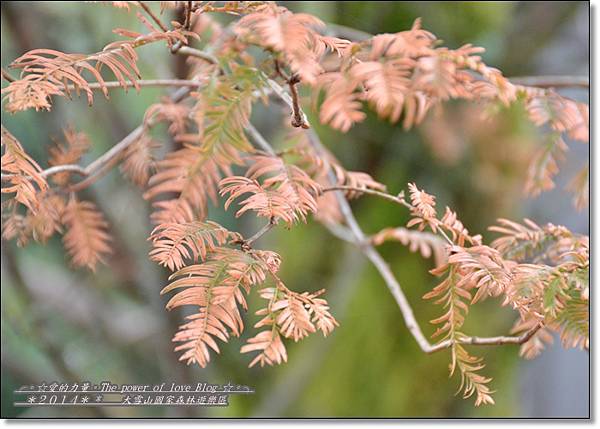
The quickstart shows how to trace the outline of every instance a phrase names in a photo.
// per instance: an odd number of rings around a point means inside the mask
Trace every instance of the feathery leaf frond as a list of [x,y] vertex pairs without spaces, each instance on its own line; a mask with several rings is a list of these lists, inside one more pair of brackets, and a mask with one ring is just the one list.
[[112,252],[109,244],[111,239],[107,231],[108,225],[101,212],[99,212],[93,203],[86,201],[78,201],[75,197],[71,197],[64,210],[62,221],[66,228],[65,234],[63,238],[64,244],[71,258],[73,265],[81,267],[87,267],[94,272],[98,262],[104,262],[104,257]]
[[378,246],[387,241],[397,241],[408,247],[411,252],[419,252],[423,258],[427,259],[433,256],[434,262],[436,267],[443,265],[447,260],[447,244],[440,238],[436,235],[428,232],[410,230],[402,227],[386,228],[371,237],[371,242]]
[[22,70],[21,77],[2,89],[6,102],[5,109],[12,113],[33,108],[37,110],[51,110],[51,96],[71,97],[73,90],[78,94],[82,91],[86,93],[89,105],[93,104],[93,91],[84,75],[85,71],[97,81],[104,95],[108,99],[108,90],[101,72],[102,68],[108,68],[126,91],[128,87],[127,80],[137,89],[140,89],[136,79],[141,77],[137,65],[138,57],[134,48],[150,43],[162,40],[172,44],[178,41],[187,43],[186,35],[177,30],[165,32],[157,31],[145,35],[124,30],[115,30],[115,32],[134,39],[110,43],[100,52],[88,55],[84,54],[71,54],[49,49],[34,49],[17,58],[9,67]]
[[[49,150],[49,158],[48,163],[52,166],[57,166],[67,164],[76,164],[81,158],[91,147],[91,142],[85,133],[75,131],[72,127],[68,127],[63,130],[64,140],[62,144],[57,141]],[[67,184],[71,174],[67,172],[60,172],[52,176],[52,180],[58,185],[63,186]]]
[[[256,211],[258,215],[276,220],[280,219],[289,224],[302,220],[306,221],[306,215],[317,210],[316,198],[321,189],[320,185],[311,178],[305,171],[293,164],[287,164],[281,157],[258,154],[249,158],[254,162],[246,172],[246,177],[233,176],[222,180],[220,184],[222,195],[231,194],[225,204],[226,210],[234,200],[247,193],[253,194],[241,202],[242,208],[236,213],[237,217],[249,210]],[[258,181],[260,177],[262,184]]]
[[187,223],[165,223],[158,226],[154,229],[149,239],[153,244],[153,248],[150,253],[150,259],[168,268],[172,271],[181,269],[185,263],[185,259],[197,262],[205,260],[208,252],[213,252],[216,248],[221,246],[231,239],[242,239],[239,234],[230,232],[217,223],[211,221],[203,222],[196,221]]
[[7,129],[2,126],[1,135],[1,146],[5,149],[1,157],[1,169],[7,176],[1,180],[8,182],[10,186],[2,187],[2,193],[15,194],[14,199],[25,206],[30,210],[35,212],[39,204],[38,197],[39,193],[48,190],[49,186],[45,179],[41,174],[42,170],[38,164],[27,154],[19,142]]
[[251,286],[264,281],[268,269],[262,262],[239,250],[221,248],[210,254],[204,263],[185,267],[170,276],[171,283],[162,290],[162,294],[178,289],[183,289],[175,294],[167,304],[167,309],[190,305],[199,306],[198,312],[187,317],[188,323],[181,326],[172,341],[184,343],[175,347],[176,351],[184,351],[180,359],[192,363],[197,363],[204,368],[210,360],[209,349],[220,352],[215,338],[227,343],[230,334],[239,336],[243,329],[243,324],[238,305],[247,306],[241,289],[248,293]]

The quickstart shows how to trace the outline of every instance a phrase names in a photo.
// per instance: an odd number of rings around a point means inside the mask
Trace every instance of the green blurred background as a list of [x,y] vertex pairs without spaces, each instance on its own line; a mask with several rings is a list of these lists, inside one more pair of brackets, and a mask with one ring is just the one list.
[[[283,256],[281,276],[290,288],[301,291],[326,288],[332,311],[341,325],[328,339],[315,335],[298,344],[288,343],[289,363],[276,368],[247,368],[248,357],[237,352],[250,333],[225,345],[206,370],[178,363],[170,341],[182,314],[166,312],[159,292],[169,274],[148,260],[149,205],[116,169],[82,195],[96,202],[107,215],[115,241],[115,255],[95,273],[70,269],[58,236],[44,247],[34,243],[23,249],[2,241],[2,416],[227,417],[503,417],[532,415],[527,396],[519,381],[527,367],[519,358],[516,347],[481,348],[473,351],[487,360],[485,374],[493,377],[496,405],[477,408],[455,394],[460,380],[448,377],[449,353],[424,355],[406,329],[398,308],[378,274],[359,252],[332,237],[316,221],[288,230],[279,228],[260,240],[259,247],[276,251]],[[468,103],[448,103],[443,111],[432,112],[423,125],[408,133],[371,115],[345,135],[319,125],[315,128],[329,149],[350,169],[366,171],[397,193],[412,181],[439,197],[439,206],[451,205],[472,233],[481,233],[499,217],[519,219],[526,215],[541,223],[553,220],[587,234],[589,219],[586,212],[576,214],[570,205],[570,196],[560,188],[530,203],[521,195],[527,166],[539,136],[518,105],[501,111],[489,122],[482,122]],[[588,2],[283,2],[289,9],[312,13],[327,21],[373,33],[396,32],[409,28],[416,17],[450,48],[469,43],[486,47],[485,61],[512,76],[543,74],[587,75],[589,56]],[[229,408],[207,409],[164,407],[94,409],[78,408],[13,408],[12,391],[22,385],[47,380],[153,384],[165,381],[185,382],[240,383],[255,387],[255,395],[232,397]],[[2,2],[2,68],[27,50],[44,47],[70,52],[95,52],[118,37],[110,32],[118,27],[144,31],[132,13],[93,3]],[[44,161],[51,138],[60,138],[61,128],[69,124],[89,134],[94,148],[82,161],[85,165],[141,123],[146,106],[158,100],[164,90],[147,88],[139,92],[112,91],[110,103],[98,95],[91,109],[84,100],[56,100],[52,112],[23,112],[13,116],[2,113],[2,121],[35,159]],[[380,248],[400,281],[427,336],[434,331],[427,321],[440,314],[440,308],[420,299],[436,282],[427,272],[433,265],[393,242]],[[403,226],[407,220],[407,211],[382,201],[366,197],[351,204],[364,231],[372,234],[387,226]],[[498,335],[508,332],[515,315],[492,300],[473,307],[465,329],[475,335]],[[139,49],[141,74],[147,79],[180,76],[183,65],[158,44]],[[257,107],[252,120],[275,145],[282,143],[283,134],[276,129],[287,114],[273,115],[277,108]],[[248,235],[262,225],[249,215],[238,221],[218,208],[211,208],[210,219]],[[574,147],[559,184],[587,157],[587,146]],[[588,93],[577,91],[567,94],[584,101]],[[561,372],[582,370],[559,362]],[[245,319],[247,327],[259,319],[250,312]],[[587,395],[588,385],[582,382],[576,395]],[[251,308],[258,308],[257,299],[250,299]]]

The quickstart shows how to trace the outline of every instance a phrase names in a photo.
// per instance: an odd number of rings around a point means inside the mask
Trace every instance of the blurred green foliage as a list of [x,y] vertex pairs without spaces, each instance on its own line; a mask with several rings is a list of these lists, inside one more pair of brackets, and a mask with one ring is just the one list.
[[[126,417],[176,416],[407,417],[433,417],[516,416],[520,413],[516,379],[517,348],[480,348],[474,352],[486,358],[486,374],[492,376],[497,406],[477,408],[455,395],[459,377],[448,378],[448,352],[424,356],[406,329],[398,308],[375,269],[361,255],[330,236],[315,222],[285,230],[279,228],[259,243],[284,257],[281,276],[293,290],[316,290],[324,287],[341,326],[328,338],[315,337],[289,346],[289,363],[275,368],[246,368],[248,357],[237,353],[244,338],[226,343],[207,369],[183,366],[171,349],[170,338],[182,316],[164,312],[165,299],[158,294],[168,275],[147,260],[148,203],[115,171],[84,193],[106,212],[116,237],[117,255],[95,274],[70,270],[58,238],[43,247],[34,243],[21,250],[12,243],[2,243],[2,416],[92,416],[99,415]],[[408,132],[370,116],[346,135],[315,125],[322,139],[348,169],[367,171],[396,193],[413,181],[440,197],[439,206],[451,205],[472,232],[481,232],[498,217],[519,217],[522,213],[520,188],[524,171],[500,163],[533,134],[517,106],[501,113],[501,130],[477,141],[466,141],[466,151],[456,163],[443,163],[433,152],[421,128]],[[373,33],[394,32],[409,28],[416,17],[451,48],[470,43],[487,47],[486,62],[502,69],[506,65],[512,74],[526,73],[531,65],[515,66],[511,59],[514,34],[527,38],[536,31],[536,18],[529,5],[510,2],[284,2],[292,10],[312,13],[327,21]],[[221,409],[131,408],[127,409],[13,409],[11,391],[26,383],[65,378],[94,381],[109,380],[115,383],[159,383],[164,381],[225,383],[229,381],[253,386],[257,394],[232,398],[230,407]],[[28,49],[43,47],[72,52],[94,52],[117,37],[110,30],[117,27],[139,30],[141,26],[132,14],[98,3],[2,2],[2,68]],[[60,129],[68,123],[89,134],[94,148],[82,161],[87,164],[140,123],[146,107],[158,99],[163,90],[147,88],[138,93],[114,90],[108,102],[98,95],[92,109],[82,100],[56,100],[53,112],[26,112],[11,116],[2,113],[2,121],[35,159],[44,160],[51,137],[60,137]],[[420,299],[436,282],[426,271],[433,266],[397,244],[386,244],[380,249],[400,281],[427,336],[434,331],[427,321],[440,313],[440,309]],[[368,234],[385,227],[405,225],[407,211],[382,201],[366,197],[353,203],[358,220]],[[508,331],[514,316],[495,302],[485,302],[472,310],[466,327],[475,335],[497,335]],[[147,79],[172,76],[176,68],[163,46],[140,48],[142,76]],[[247,234],[261,226],[248,215],[239,221],[215,207],[209,218]],[[284,136],[267,132],[282,121],[260,107],[254,116],[256,124],[276,143]],[[486,187],[476,169],[481,163],[497,172],[500,186]],[[584,2],[561,5],[566,17]],[[259,319],[250,312],[245,320],[248,327]],[[250,306],[256,308],[258,300],[252,297]],[[529,15],[527,26],[519,18]]]

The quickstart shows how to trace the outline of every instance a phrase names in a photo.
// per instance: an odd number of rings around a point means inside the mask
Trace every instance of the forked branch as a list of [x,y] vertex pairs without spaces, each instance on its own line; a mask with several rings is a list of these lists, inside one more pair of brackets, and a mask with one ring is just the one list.
[[[431,345],[424,335],[414,315],[412,308],[405,295],[398,281],[387,263],[366,237],[355,218],[349,204],[342,191],[349,190],[373,194],[402,205],[410,205],[400,197],[395,197],[386,193],[359,188],[331,186],[323,190],[335,192],[343,217],[353,237],[352,243],[370,260],[379,272],[396,301],[403,316],[406,325],[409,331],[413,336],[423,352],[430,354],[451,347],[453,342],[449,340]],[[460,344],[477,345],[506,345],[511,344],[518,345],[527,342],[542,326],[541,324],[520,336],[474,337],[465,337],[460,340]],[[272,147],[252,125],[250,135],[263,150],[267,147],[269,153],[275,153]],[[325,156],[324,148],[313,129],[307,131],[310,143],[320,156]],[[334,172],[330,170],[329,175],[330,183],[336,183]],[[338,236],[338,231],[331,231],[334,235]]]

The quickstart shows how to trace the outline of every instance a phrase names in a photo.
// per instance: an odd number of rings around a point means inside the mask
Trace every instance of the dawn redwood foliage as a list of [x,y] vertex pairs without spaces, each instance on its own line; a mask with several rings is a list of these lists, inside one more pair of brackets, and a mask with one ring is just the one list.
[[[298,341],[317,331],[328,336],[338,325],[321,292],[298,292],[290,289],[278,275],[281,257],[273,251],[255,249],[254,242],[272,228],[315,220],[325,225],[333,234],[358,246],[376,266],[398,304],[411,334],[426,354],[447,349],[451,352],[450,373],[459,372],[464,397],[475,396],[475,405],[494,403],[482,360],[466,349],[478,345],[521,344],[521,354],[528,359],[537,356],[552,339],[551,330],[560,333],[564,347],[589,348],[589,239],[558,225],[501,219],[489,229],[500,237],[486,245],[480,235],[472,235],[450,207],[438,212],[435,197],[410,182],[407,194],[392,195],[369,174],[345,170],[320,142],[301,106],[314,109],[321,122],[345,133],[364,118],[369,107],[381,118],[410,129],[449,99],[472,101],[482,115],[492,116],[499,106],[521,103],[532,122],[545,132],[529,168],[525,191],[534,196],[555,186],[553,179],[568,148],[562,137],[589,142],[588,106],[564,97],[550,89],[515,84],[481,60],[482,48],[466,45],[456,49],[446,48],[416,20],[411,29],[358,41],[337,37],[317,16],[292,12],[271,2],[161,2],[160,13],[142,2],[107,2],[136,15],[148,31],[113,30],[121,39],[92,54],[67,53],[37,48],[12,61],[11,69],[20,73],[16,78],[4,71],[4,110],[14,114],[28,109],[51,110],[54,98],[84,94],[91,106],[97,90],[108,98],[110,89],[160,85],[181,87],[171,95],[148,107],[142,125],[86,168],[77,163],[91,145],[85,134],[72,128],[64,129],[64,140],[49,148],[46,170],[33,160],[10,131],[2,127],[2,192],[9,196],[2,204],[2,236],[25,246],[31,239],[44,243],[54,234],[62,234],[65,248],[74,266],[93,270],[111,254],[110,226],[94,204],[77,196],[118,163],[124,176],[143,189],[143,197],[153,204],[150,259],[173,272],[162,292],[170,297],[166,309],[192,305],[197,311],[188,317],[173,338],[182,361],[206,366],[223,341],[242,334],[248,294],[256,293],[264,300],[254,334],[240,352],[254,354],[249,366],[286,363],[286,340]],[[396,241],[433,260],[439,284],[423,297],[442,307],[432,345],[426,340],[397,281],[375,248],[386,241]],[[374,195],[410,210],[412,218],[404,228],[391,226],[367,238],[354,219],[347,200],[363,195]],[[490,297],[516,311],[513,336],[473,337],[462,330],[470,306]],[[187,80],[143,80],[137,66],[138,48],[151,43],[166,44],[165,53],[187,56],[192,72]],[[254,103],[283,102],[290,111],[288,147],[277,152],[249,122]],[[209,201],[235,211],[236,217],[251,213],[264,219],[265,226],[249,238],[206,218]],[[588,167],[584,166],[570,184],[578,210],[588,205]],[[160,143],[149,133],[157,123],[166,123],[177,147],[158,158]],[[167,8],[179,8],[183,21],[164,23]],[[217,13],[238,17],[225,27],[212,18]],[[195,39],[206,43],[203,52],[190,46]],[[312,97],[312,104],[300,97],[300,89]]]

